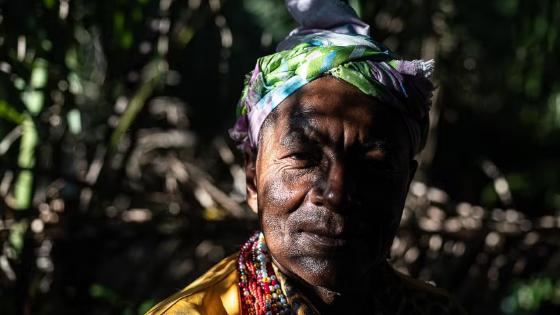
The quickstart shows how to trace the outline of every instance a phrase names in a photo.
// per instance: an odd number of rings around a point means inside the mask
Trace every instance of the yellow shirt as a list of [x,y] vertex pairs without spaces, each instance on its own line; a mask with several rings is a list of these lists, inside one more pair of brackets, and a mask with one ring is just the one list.
[[[240,300],[238,285],[237,258],[240,253],[236,253],[224,259],[184,289],[158,304],[145,314],[150,315],[203,315],[240,315]],[[372,301],[377,300],[382,314],[401,315],[431,314],[444,315],[462,315],[466,314],[462,308],[444,292],[421,281],[416,280],[398,273],[392,267],[388,266],[380,280],[383,290],[379,291]],[[294,298],[298,299],[302,307],[292,311],[298,314],[318,313],[305,297],[297,294],[287,294],[288,301],[292,304]],[[286,292],[285,282],[281,288]]]
[[239,303],[240,299],[237,284],[239,279],[236,266],[237,262],[238,252],[224,259],[184,289],[161,302],[148,311],[145,315],[196,315],[200,314],[209,315],[235,315],[240,314]]

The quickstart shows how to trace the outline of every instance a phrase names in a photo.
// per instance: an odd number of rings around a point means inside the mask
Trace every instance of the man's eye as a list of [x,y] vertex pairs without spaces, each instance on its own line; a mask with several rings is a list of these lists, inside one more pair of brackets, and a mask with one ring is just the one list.
[[291,154],[290,153],[290,157],[295,160],[309,160],[313,159],[313,157],[311,153],[307,152],[296,152]]
[[314,154],[311,152],[307,152],[303,151],[301,152],[297,152],[291,153],[288,157],[293,161],[299,165],[308,166],[316,164],[320,158],[316,155],[318,154]]

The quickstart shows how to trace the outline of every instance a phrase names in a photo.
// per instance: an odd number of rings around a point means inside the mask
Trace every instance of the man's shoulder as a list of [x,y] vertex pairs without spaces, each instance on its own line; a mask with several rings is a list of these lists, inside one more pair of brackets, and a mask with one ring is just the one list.
[[148,311],[146,315],[193,314],[238,314],[239,304],[239,299],[237,287],[238,277],[236,265],[238,255],[237,253],[222,260],[185,288],[161,302]]
[[418,314],[445,315],[449,314],[458,315],[465,315],[466,313],[462,307],[444,290],[433,285],[427,282],[415,279],[391,268],[390,269],[392,284],[387,286],[387,290],[383,296],[387,297],[386,301],[390,301],[395,298],[397,299],[392,305],[394,309],[392,314]]

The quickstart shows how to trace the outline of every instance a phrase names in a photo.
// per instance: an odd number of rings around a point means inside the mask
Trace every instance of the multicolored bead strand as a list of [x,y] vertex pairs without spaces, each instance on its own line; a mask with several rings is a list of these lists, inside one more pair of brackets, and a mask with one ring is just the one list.
[[239,288],[241,292],[242,304],[242,314],[253,315],[265,315],[290,314],[290,307],[274,272],[268,250],[264,241],[264,235],[260,232],[256,232],[241,248],[238,261],[239,281]]

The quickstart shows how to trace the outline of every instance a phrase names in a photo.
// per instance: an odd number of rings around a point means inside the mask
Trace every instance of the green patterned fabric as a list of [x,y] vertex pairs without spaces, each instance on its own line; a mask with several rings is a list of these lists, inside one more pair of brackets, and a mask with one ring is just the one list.
[[[364,93],[376,98],[406,114],[413,120],[407,122],[415,153],[420,145],[424,126],[418,126],[418,117],[412,117],[410,113],[420,114],[420,119],[424,119],[428,110],[429,100],[426,94],[410,96],[410,91],[417,92],[410,83],[409,78],[424,79],[431,74],[433,62],[399,60],[386,48],[367,36],[342,34],[326,31],[322,31],[302,37],[301,42],[292,48],[258,59],[256,66],[248,78],[238,106],[238,121],[229,134],[242,146],[256,148],[261,125],[272,110],[287,97],[309,82],[324,75],[330,75],[350,83]],[[411,99],[420,104],[412,104]],[[431,83],[428,90],[431,92]]]

